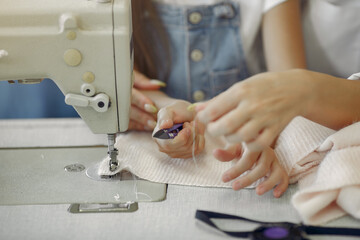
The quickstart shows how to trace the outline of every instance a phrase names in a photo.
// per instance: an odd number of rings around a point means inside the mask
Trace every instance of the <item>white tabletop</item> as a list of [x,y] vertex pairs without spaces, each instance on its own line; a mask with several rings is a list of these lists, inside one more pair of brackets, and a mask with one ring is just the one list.
[[[233,239],[216,231],[195,220],[195,210],[200,209],[233,214],[264,221],[283,221],[300,222],[300,218],[290,202],[291,196],[298,190],[296,185],[291,186],[282,198],[276,199],[272,197],[272,193],[268,193],[263,196],[257,196],[253,190],[243,190],[236,192],[230,189],[218,188],[205,188],[174,185],[169,185],[166,200],[161,202],[139,203],[139,209],[132,213],[107,213],[73,214],[67,212],[68,205],[38,205],[0,206],[0,239],[144,239]],[[45,144],[51,146],[96,145],[105,143],[105,136],[98,136],[91,133],[80,119],[48,119],[44,120],[0,120],[0,147],[40,146]],[[327,224],[329,226],[360,227],[359,221],[347,216]],[[233,230],[234,225],[227,222],[218,222],[223,226]],[[337,237],[331,238],[327,237],[311,237],[311,239],[341,239]],[[65,127],[68,131],[58,130]],[[52,137],[55,133],[57,138]]]

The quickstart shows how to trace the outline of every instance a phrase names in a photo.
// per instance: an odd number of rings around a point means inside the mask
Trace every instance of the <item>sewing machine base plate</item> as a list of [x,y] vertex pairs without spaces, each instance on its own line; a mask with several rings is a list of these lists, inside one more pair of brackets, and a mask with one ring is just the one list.
[[[106,147],[99,147],[30,148],[26,149],[15,148],[9,149],[0,149],[0,181],[1,185],[0,192],[0,205],[22,205],[45,204],[89,204],[83,205],[82,209],[84,212],[95,207],[91,204],[113,204],[118,209],[122,209],[117,204],[136,202],[142,202],[161,201],[165,199],[166,195],[166,184],[155,183],[140,179],[138,179],[133,176],[116,181],[97,181],[90,178],[86,175],[86,170],[102,160],[106,155],[107,151]],[[130,209],[134,210],[134,206]]]

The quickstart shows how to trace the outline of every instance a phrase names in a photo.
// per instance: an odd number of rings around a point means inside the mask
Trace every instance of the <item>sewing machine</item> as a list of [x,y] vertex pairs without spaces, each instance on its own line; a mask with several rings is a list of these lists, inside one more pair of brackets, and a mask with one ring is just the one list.
[[133,55],[131,9],[131,0],[1,0],[0,5],[0,81],[16,82],[25,84],[40,83],[42,78],[49,78],[53,80],[65,96],[65,103],[73,106],[94,134],[108,134],[108,153],[110,158],[109,167],[112,172],[117,168],[117,151],[114,147],[116,133],[126,131],[128,127],[133,73]]
[[115,132],[126,131],[128,126],[131,87],[133,55],[130,1],[120,0],[111,1],[107,0],[79,1],[69,0],[65,1],[45,0],[28,1],[24,0],[4,0],[1,5],[0,28],[1,43],[0,48],[0,80],[7,80],[11,82],[16,79],[20,83],[38,83],[43,78],[50,78],[56,83],[65,96],[65,102],[73,106],[94,133],[107,133],[109,137],[109,154],[111,158],[111,169],[116,169],[116,152],[114,148]]

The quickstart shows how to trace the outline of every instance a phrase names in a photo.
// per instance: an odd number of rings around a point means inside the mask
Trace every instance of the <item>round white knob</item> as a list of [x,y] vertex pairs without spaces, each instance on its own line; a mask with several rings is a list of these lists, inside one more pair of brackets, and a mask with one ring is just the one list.
[[85,95],[86,96],[93,96],[96,92],[95,87],[91,84],[82,84],[81,89],[81,93]]
[[8,52],[5,50],[0,50],[0,58],[2,58],[8,56]]
[[67,65],[72,66],[74,67],[79,65],[80,64],[82,60],[82,56],[79,50],[75,49],[69,49],[67,50],[66,50],[63,56],[64,60]]

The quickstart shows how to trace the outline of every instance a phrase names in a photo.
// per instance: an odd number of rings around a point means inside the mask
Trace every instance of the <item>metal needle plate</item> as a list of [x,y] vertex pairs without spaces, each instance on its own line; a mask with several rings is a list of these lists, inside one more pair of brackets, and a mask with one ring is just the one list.
[[[85,170],[99,162],[106,156],[107,150],[105,147],[71,147],[69,148],[47,148],[9,149],[0,149],[0,181],[1,185],[0,192],[0,205],[55,204],[70,204],[74,203],[81,204],[119,204],[131,202],[158,201],[164,200],[166,195],[166,185],[133,178],[114,181],[96,181],[88,177]],[[81,171],[83,165],[86,169]],[[115,207],[120,209],[119,205]]]

